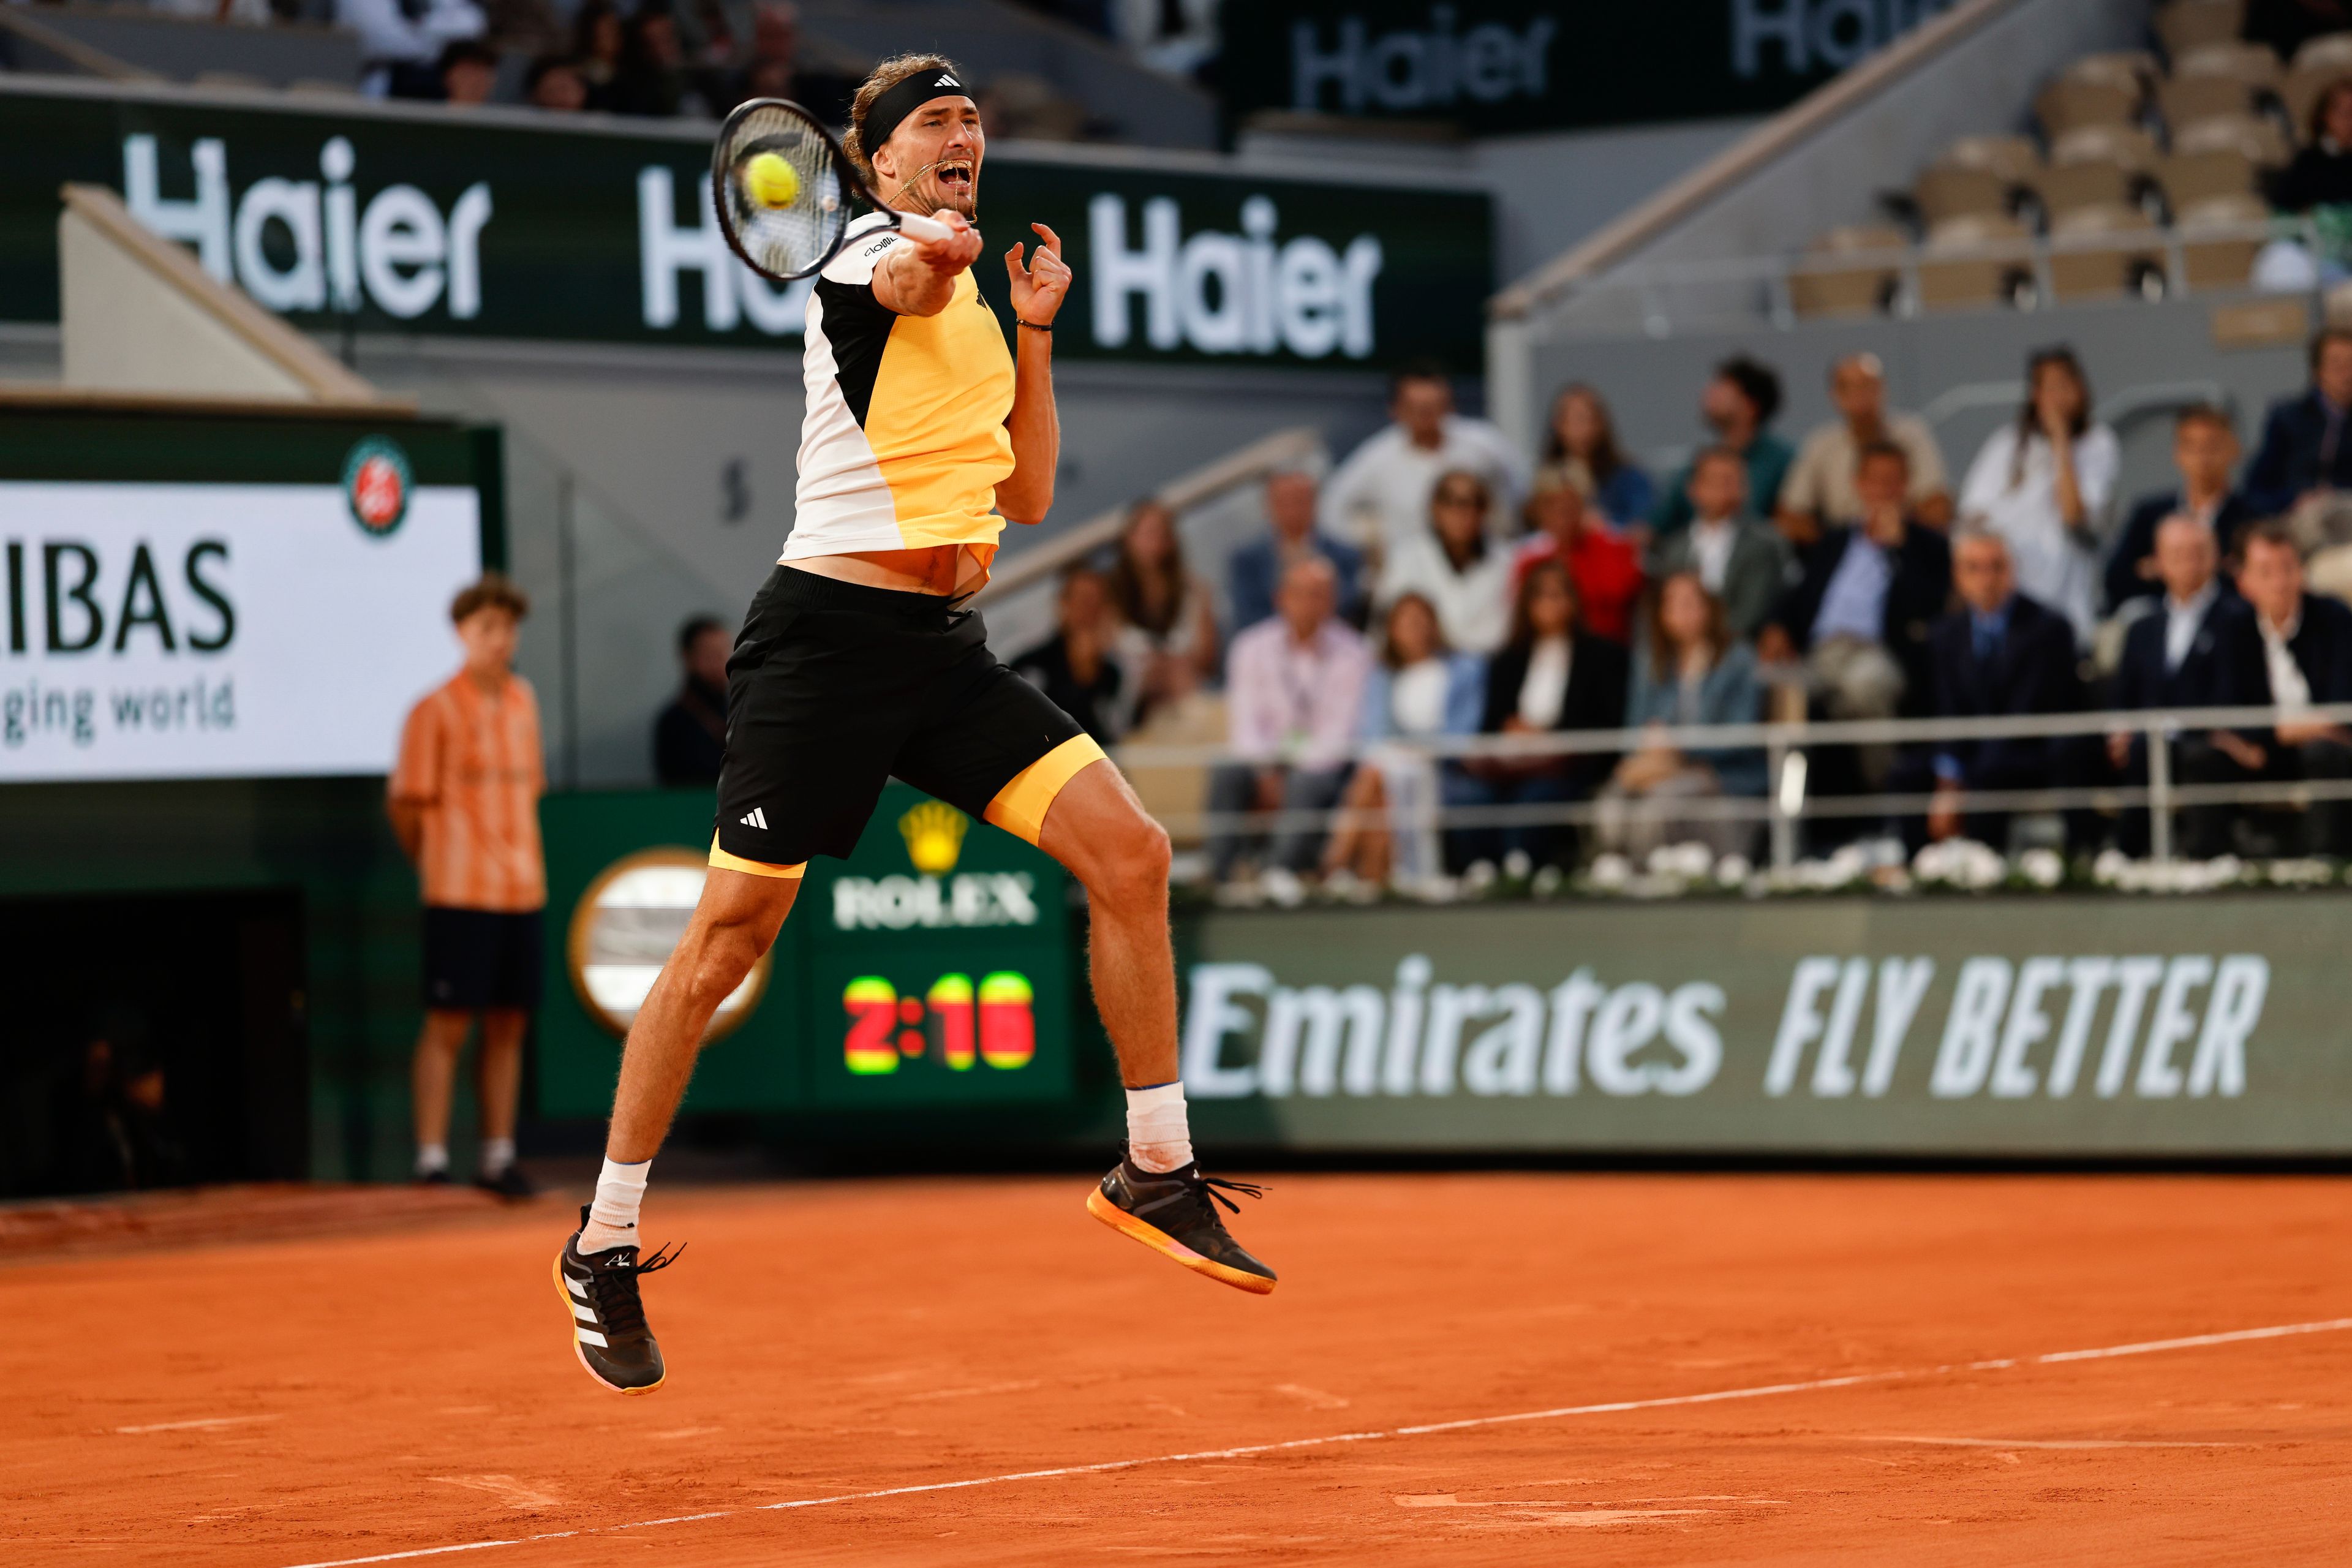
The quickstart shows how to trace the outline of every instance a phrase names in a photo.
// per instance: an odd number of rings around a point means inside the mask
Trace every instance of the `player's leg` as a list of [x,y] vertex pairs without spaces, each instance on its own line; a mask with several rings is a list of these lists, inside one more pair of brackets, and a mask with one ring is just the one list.
[[412,1058],[412,1114],[416,1151],[415,1175],[421,1181],[445,1181],[448,1175],[447,1140],[457,1062],[474,1018],[472,1011],[457,1008],[428,1008]]

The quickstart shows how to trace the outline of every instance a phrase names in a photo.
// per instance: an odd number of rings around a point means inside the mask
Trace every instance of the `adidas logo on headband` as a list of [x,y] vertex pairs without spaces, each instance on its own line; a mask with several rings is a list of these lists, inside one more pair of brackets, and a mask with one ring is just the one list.
[[962,85],[950,74],[942,72],[936,79],[933,85],[937,87],[949,88],[957,88]]

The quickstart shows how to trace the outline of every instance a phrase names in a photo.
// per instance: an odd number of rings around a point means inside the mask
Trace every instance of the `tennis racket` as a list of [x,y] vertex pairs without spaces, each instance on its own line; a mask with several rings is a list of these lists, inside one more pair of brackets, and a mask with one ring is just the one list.
[[952,231],[931,217],[894,210],[863,179],[830,131],[808,110],[790,101],[764,98],[745,102],[726,117],[713,147],[712,177],[716,207],[728,245],[756,271],[777,282],[793,281],[817,273],[846,245],[852,202],[862,200],[884,214],[890,226],[919,241],[944,240]]

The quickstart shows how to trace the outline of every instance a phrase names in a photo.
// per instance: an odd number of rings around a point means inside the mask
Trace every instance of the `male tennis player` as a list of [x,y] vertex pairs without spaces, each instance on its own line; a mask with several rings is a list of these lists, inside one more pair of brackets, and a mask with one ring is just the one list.
[[1023,241],[1004,253],[1017,353],[971,277],[982,240],[972,223],[985,138],[961,70],[939,56],[886,60],[856,92],[845,147],[895,208],[933,216],[950,234],[929,244],[894,234],[877,213],[853,225],[849,245],[820,273],[808,307],[796,517],[780,562],[754,599],[729,664],[729,722],[710,868],[698,909],[628,1033],[598,1190],[555,1265],[582,1363],[608,1388],[643,1394],[661,1384],[665,1364],[646,1320],[638,1279],[672,1260],[665,1252],[640,1258],[636,1224],[649,1168],[684,1092],[708,1022],[777,935],[812,855],[847,857],[893,774],[1036,845],[1069,868],[1089,893],[1091,980],[1128,1088],[1128,1150],[1087,1203],[1097,1217],[1192,1269],[1246,1291],[1270,1292],[1276,1276],[1231,1238],[1214,1205],[1255,1187],[1204,1178],[1193,1159],[1178,1068],[1174,977],[1166,907],[1169,844],[1113,764],[1071,718],[997,660],[966,597],[985,582],[1004,520],[1034,524],[1049,510],[1059,453],[1050,333],[1072,276],[1048,227],[1024,264]]

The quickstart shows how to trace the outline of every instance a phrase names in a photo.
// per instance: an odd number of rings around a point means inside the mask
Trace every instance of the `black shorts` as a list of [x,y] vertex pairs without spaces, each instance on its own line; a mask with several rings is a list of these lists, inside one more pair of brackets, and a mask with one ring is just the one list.
[[794,877],[814,854],[845,858],[852,852],[888,778],[897,778],[1035,844],[1047,807],[1068,778],[1104,753],[1070,716],[990,653],[981,616],[937,596],[849,584],[779,565],[755,597],[730,661],[726,753],[719,781],[712,865],[764,875]]
[[424,1000],[427,1008],[458,1010],[495,1008],[534,1009],[541,1000],[542,963],[541,910],[512,912],[428,906],[424,910]]

